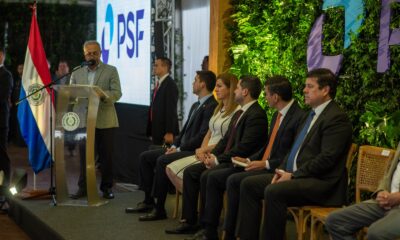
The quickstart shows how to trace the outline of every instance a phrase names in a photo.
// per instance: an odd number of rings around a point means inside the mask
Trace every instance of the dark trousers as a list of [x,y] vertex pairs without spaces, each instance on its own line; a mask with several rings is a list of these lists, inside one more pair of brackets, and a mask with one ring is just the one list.
[[[101,165],[100,169],[102,177],[100,186],[100,190],[104,191],[107,189],[112,188],[113,184],[113,176],[112,163],[114,144],[114,136],[115,128],[100,129],[96,128],[95,133],[95,156],[97,152],[98,159]],[[79,144],[80,152],[80,164],[81,166],[80,171],[80,175],[78,185],[81,189],[86,189],[86,148],[85,139]]]
[[10,161],[9,157],[7,153],[7,138],[8,128],[0,128],[0,171],[1,169],[4,173],[4,180],[3,184],[4,186],[8,186],[10,179]]
[[165,211],[164,205],[167,195],[170,182],[166,174],[165,169],[168,164],[174,161],[184,157],[189,156],[195,153],[191,151],[187,151],[177,152],[170,154],[165,154],[165,149],[156,149],[154,150],[150,150],[143,152],[140,156],[140,161],[139,165],[140,173],[140,189],[145,192],[145,198],[144,202],[148,204],[154,203],[153,197],[157,198],[157,204],[156,206],[159,211]]
[[198,214],[197,209],[199,193],[200,191],[200,219],[203,219],[203,216],[205,207],[207,191],[207,182],[209,174],[214,171],[220,169],[225,168],[230,165],[226,163],[220,164],[213,168],[207,169],[203,163],[198,164],[185,168],[183,175],[183,190],[182,197],[183,195],[182,206],[182,219],[185,219],[187,223],[192,224],[196,224],[198,220]]
[[226,214],[224,220],[224,224],[223,228],[225,232],[226,239],[235,239],[235,231],[237,219],[239,205],[240,197],[240,186],[242,181],[246,178],[252,176],[260,175],[264,174],[264,175],[268,173],[267,170],[258,170],[256,171],[252,171],[235,173],[229,176],[226,182],[227,202],[227,207]]
[[243,167],[233,167],[231,163],[225,168],[221,169],[217,169],[209,173],[206,185],[206,195],[205,206],[202,221],[205,224],[206,234],[209,238],[218,238],[218,234],[217,230],[219,223],[220,215],[222,210],[223,204],[224,193],[226,188],[226,184],[227,178],[231,175],[235,173],[243,172]]

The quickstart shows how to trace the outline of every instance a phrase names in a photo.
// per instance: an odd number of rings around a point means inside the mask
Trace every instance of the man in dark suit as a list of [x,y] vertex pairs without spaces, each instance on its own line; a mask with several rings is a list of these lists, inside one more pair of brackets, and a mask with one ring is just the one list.
[[347,152],[351,144],[352,128],[348,118],[333,99],[335,97],[337,83],[334,75],[329,69],[316,69],[308,72],[304,90],[305,101],[312,109],[303,121],[293,144],[283,163],[275,170],[275,174],[252,176],[245,179],[241,182],[238,221],[236,235],[241,239],[258,239],[260,222],[261,201],[264,197],[266,206],[264,210],[264,220],[262,228],[262,239],[283,239],[285,230],[287,211],[287,206],[321,205],[326,206],[340,206],[345,202],[346,194],[347,176],[345,166]]
[[169,74],[172,64],[169,58],[161,57],[155,60],[153,71],[157,78],[153,92],[151,105],[149,109],[147,125],[147,136],[150,137],[154,145],[172,144],[174,136],[179,133],[179,129],[177,112],[178,90],[176,83]]
[[[294,140],[299,125],[304,115],[304,111],[301,109],[296,101],[292,99],[292,88],[290,83],[285,77],[279,76],[275,76],[266,80],[265,87],[265,98],[270,107],[277,110],[273,115],[267,144],[256,153],[246,159],[245,158],[235,157],[235,160],[243,162],[247,164],[243,171],[229,176],[226,181],[227,203],[228,203],[224,220],[225,239],[235,239],[235,232],[237,213],[239,202],[240,183],[245,178],[249,176],[272,173],[282,162],[289,150]],[[209,179],[210,186],[207,187],[208,197],[212,191],[220,192],[217,194],[222,194],[221,191],[225,189],[225,181],[218,181],[213,183],[212,179],[219,179],[210,177],[212,176],[221,178],[230,174],[232,170],[228,169],[219,171],[219,176],[215,175],[217,171],[210,175]],[[216,214],[211,222],[211,224],[217,224]]]
[[[153,210],[149,213],[139,218],[140,221],[149,221],[165,219],[166,217],[165,204],[168,188],[169,181],[164,168],[170,163],[178,159],[188,156],[193,155],[195,150],[201,145],[202,141],[208,130],[208,123],[213,113],[217,103],[212,94],[216,81],[216,77],[214,73],[210,71],[198,71],[193,84],[193,93],[199,97],[199,101],[194,103],[190,111],[189,116],[181,132],[174,141],[172,146],[166,150],[162,149],[151,150],[143,152],[140,156],[140,187],[145,193],[145,197],[144,201],[139,203],[136,208],[128,208],[124,211],[128,213],[146,212]],[[154,209],[154,198],[158,199]]]
[[[219,169],[229,168],[233,169],[232,166],[231,158],[235,156],[249,156],[262,147],[267,142],[268,122],[265,112],[258,103],[257,100],[261,91],[261,81],[256,77],[247,76],[240,79],[235,92],[235,100],[241,107],[232,118],[227,134],[221,139],[209,155],[204,163],[194,165],[185,169],[183,180],[183,205],[181,225],[174,229],[167,229],[165,233],[187,233],[196,229],[197,219],[197,207],[198,193],[200,189],[201,200],[200,219],[202,223],[208,223],[208,217],[209,207],[215,208],[214,204],[218,205],[222,198],[215,203],[208,202],[214,200],[213,196],[209,197],[208,189],[209,185],[209,176]],[[218,239],[216,232],[210,231],[207,227],[206,231],[199,231],[192,239]]]
[[13,79],[11,73],[5,68],[4,63],[6,57],[6,53],[4,48],[0,48],[0,170],[4,170],[4,181],[3,185],[8,185],[10,176],[10,160],[7,153],[7,141],[8,135],[10,110],[11,100],[11,96],[13,85]]

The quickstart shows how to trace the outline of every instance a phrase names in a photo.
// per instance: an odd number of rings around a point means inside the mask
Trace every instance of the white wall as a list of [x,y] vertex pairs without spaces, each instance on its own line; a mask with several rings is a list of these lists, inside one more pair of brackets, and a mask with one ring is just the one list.
[[183,45],[183,79],[184,91],[188,97],[184,101],[184,121],[186,121],[191,105],[197,100],[197,96],[192,93],[192,83],[197,70],[201,70],[201,63],[205,55],[208,55],[209,49],[209,40],[210,18],[210,0],[182,0],[182,23]]

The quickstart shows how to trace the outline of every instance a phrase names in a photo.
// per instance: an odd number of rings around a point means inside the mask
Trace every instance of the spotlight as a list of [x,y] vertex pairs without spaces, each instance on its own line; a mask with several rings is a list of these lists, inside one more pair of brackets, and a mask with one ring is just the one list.
[[9,190],[12,195],[14,195],[21,191],[22,189],[26,187],[27,183],[27,174],[25,170],[23,169],[15,169],[13,172],[11,180],[11,182]]

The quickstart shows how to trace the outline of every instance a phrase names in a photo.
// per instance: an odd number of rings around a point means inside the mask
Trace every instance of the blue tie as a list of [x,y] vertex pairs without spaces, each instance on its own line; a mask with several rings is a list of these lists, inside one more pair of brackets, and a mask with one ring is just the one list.
[[288,161],[287,159],[286,171],[291,172],[293,172],[293,168],[296,154],[298,151],[303,142],[305,137],[307,134],[307,130],[308,130],[314,116],[315,116],[315,112],[312,110],[311,110],[307,119],[301,131],[297,137],[293,145],[289,154]]

